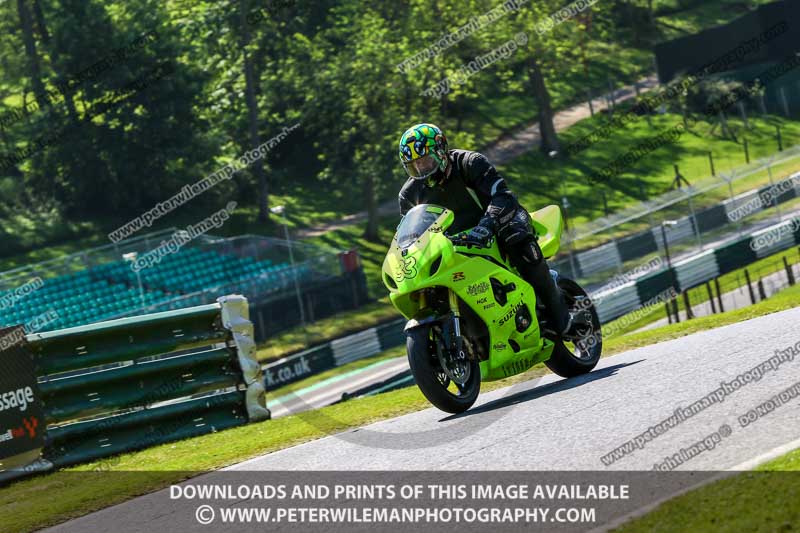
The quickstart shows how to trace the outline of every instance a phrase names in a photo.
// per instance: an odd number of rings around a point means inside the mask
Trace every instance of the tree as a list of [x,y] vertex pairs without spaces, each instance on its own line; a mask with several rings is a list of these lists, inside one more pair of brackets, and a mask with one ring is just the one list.
[[30,80],[32,85],[34,94],[40,108],[44,108],[48,106],[49,102],[42,80],[40,61],[34,34],[32,17],[25,0],[17,0],[17,7],[24,46],[28,64]]
[[[258,147],[261,143],[259,132],[258,113],[258,106],[256,96],[258,74],[248,53],[248,48],[251,43],[250,25],[248,21],[250,0],[240,0],[240,20],[242,60],[245,79],[248,116],[248,130],[251,149]],[[253,171],[257,179],[259,192],[258,197],[258,221],[263,222],[269,221],[269,189],[263,159],[259,159],[253,163]]]

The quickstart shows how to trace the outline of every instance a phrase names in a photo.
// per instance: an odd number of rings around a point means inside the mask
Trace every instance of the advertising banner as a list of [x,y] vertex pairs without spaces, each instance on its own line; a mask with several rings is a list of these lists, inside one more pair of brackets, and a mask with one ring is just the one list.
[[45,424],[33,359],[30,353],[22,326],[0,328],[0,472],[21,467],[37,459],[44,442]]

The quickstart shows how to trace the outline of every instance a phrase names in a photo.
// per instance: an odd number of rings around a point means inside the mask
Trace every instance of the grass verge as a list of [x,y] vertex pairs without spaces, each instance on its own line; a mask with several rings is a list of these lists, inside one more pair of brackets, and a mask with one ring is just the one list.
[[698,531],[763,532],[793,531],[800,522],[800,507],[796,504],[800,497],[800,473],[800,449],[759,467],[756,471],[739,474],[710,484],[668,501],[650,513],[626,524],[616,531],[628,533],[645,532],[673,532]]

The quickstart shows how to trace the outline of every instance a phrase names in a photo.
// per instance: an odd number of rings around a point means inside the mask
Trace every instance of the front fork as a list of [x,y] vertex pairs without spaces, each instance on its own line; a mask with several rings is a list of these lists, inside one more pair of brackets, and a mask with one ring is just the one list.
[[465,355],[463,349],[463,338],[461,333],[460,320],[460,314],[458,297],[454,291],[448,289],[448,295],[449,305],[453,318],[453,332],[455,344],[455,352],[460,359],[465,359]]
[[[458,358],[462,360],[466,358],[463,348],[463,339],[461,331],[459,301],[456,293],[448,289],[448,300],[451,316],[451,320],[441,322],[443,337],[447,350]],[[420,326],[427,322],[437,322],[441,320],[434,315],[419,320],[415,319],[410,320],[406,326],[406,331]],[[426,292],[420,290],[419,294],[418,305],[420,310],[425,309],[427,304]],[[452,330],[449,324],[452,323]]]

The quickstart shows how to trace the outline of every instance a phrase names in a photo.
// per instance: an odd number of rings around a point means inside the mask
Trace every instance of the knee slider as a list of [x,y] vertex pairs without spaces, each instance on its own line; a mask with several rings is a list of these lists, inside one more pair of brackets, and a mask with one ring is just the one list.
[[517,245],[520,249],[522,259],[526,262],[535,265],[537,265],[543,261],[543,254],[538,244],[532,235],[528,234],[527,239],[519,244]]

